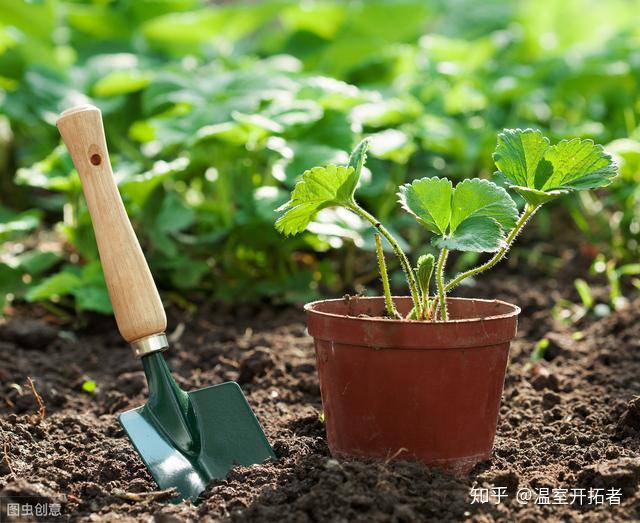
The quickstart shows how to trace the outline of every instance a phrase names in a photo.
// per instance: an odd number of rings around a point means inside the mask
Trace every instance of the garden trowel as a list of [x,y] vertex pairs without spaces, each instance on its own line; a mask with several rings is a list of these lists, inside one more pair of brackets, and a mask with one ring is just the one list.
[[145,405],[121,414],[118,419],[161,489],[175,487],[182,498],[196,498],[206,487],[210,479],[225,477],[233,464],[246,465],[260,463],[275,455],[239,386],[233,381],[190,392],[182,391],[172,377],[163,355],[168,346],[166,334],[166,316],[150,271],[127,215],[113,176],[108,155],[100,110],[94,106],[86,105],[67,110],[60,115],[57,125],[78,172],[91,216],[104,273],[117,324],[121,335],[131,344],[135,354],[141,358],[149,389],[149,399]]

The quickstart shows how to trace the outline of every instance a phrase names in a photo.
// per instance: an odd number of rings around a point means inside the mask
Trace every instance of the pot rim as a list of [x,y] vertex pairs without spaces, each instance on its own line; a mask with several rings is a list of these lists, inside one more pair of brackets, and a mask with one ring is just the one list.
[[[512,310],[506,313],[491,316],[470,318],[462,318],[445,321],[439,320],[430,321],[424,320],[409,320],[405,319],[401,320],[381,317],[363,317],[338,314],[316,310],[314,307],[321,303],[336,302],[344,301],[345,297],[339,298],[318,300],[305,304],[304,307],[305,312],[315,315],[328,318],[342,318],[355,320],[365,322],[386,322],[394,324],[399,324],[403,322],[414,324],[434,325],[435,324],[442,325],[483,322],[490,320],[495,320],[506,319],[518,316],[521,312],[521,308],[514,304],[502,300],[473,298],[449,297],[446,298],[447,302],[455,301],[474,302],[480,302],[504,305]],[[349,299],[366,300],[379,300],[384,299],[384,296],[350,296]],[[411,296],[392,296],[393,299],[411,299]]]

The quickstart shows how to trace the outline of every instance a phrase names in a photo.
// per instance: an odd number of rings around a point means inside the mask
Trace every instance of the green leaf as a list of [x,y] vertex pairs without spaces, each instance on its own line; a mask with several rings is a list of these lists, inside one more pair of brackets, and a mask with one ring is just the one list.
[[82,384],[81,389],[85,392],[92,394],[96,391],[97,387],[97,384],[95,380],[85,380]]
[[417,148],[411,137],[405,132],[395,129],[387,129],[370,136],[370,150],[372,155],[378,158],[387,159],[400,164],[406,164]]
[[431,254],[420,256],[417,262],[416,273],[418,283],[422,293],[428,295],[430,282],[435,262],[434,256]]
[[8,298],[8,295],[21,295],[26,286],[22,279],[22,271],[18,269],[0,262],[0,317],[2,317],[4,308]]
[[450,250],[456,250],[472,252],[495,252],[504,246],[503,231],[497,222],[490,218],[478,216],[473,216],[463,222],[452,236],[435,238],[432,240],[432,244],[439,248],[446,248]]
[[249,132],[253,132],[257,134],[281,133],[285,130],[283,125],[282,125],[273,119],[260,114],[246,114],[239,111],[234,111],[231,116],[236,121],[242,124]]
[[82,286],[73,290],[73,295],[76,301],[76,306],[79,310],[86,311],[93,311],[105,314],[111,314],[113,311],[110,299],[106,287],[98,286],[86,286]]
[[548,150],[545,157],[553,166],[553,173],[548,179],[542,188],[546,191],[556,189],[591,189],[608,185],[617,174],[617,168],[609,155],[605,153],[601,145],[597,145],[591,140],[576,139],[564,140]]
[[159,231],[166,233],[174,232],[182,230],[192,225],[195,220],[195,212],[192,208],[188,207],[176,193],[169,193],[164,199],[156,221],[156,225]]
[[504,246],[504,234],[516,225],[518,213],[516,205],[505,190],[486,180],[472,179],[462,181],[453,189],[449,180],[438,178],[424,178],[401,187],[399,195],[402,206],[417,218],[425,227],[440,237],[433,240],[433,244],[441,248],[478,252],[493,252]]
[[40,220],[43,213],[39,210],[31,210],[20,213],[14,213],[0,206],[0,240],[5,240],[13,237],[17,235],[23,235],[28,233],[39,226]]
[[404,209],[416,217],[419,222],[429,230],[440,235],[446,234],[451,218],[451,200],[453,192],[451,181],[445,178],[433,177],[429,178],[423,178],[401,186],[398,193],[399,201]]
[[519,186],[511,186],[509,187],[519,193],[525,200],[525,201],[534,206],[542,205],[559,197],[560,196],[569,192],[568,190],[557,190],[545,191]]
[[329,40],[338,32],[346,14],[344,7],[338,4],[319,4],[315,3],[311,5],[303,5],[294,4],[283,10],[282,15],[283,24],[289,29],[309,31]]
[[640,275],[640,263],[631,263],[618,267],[617,271],[621,276],[636,275]]
[[237,122],[226,122],[218,124],[207,125],[199,129],[195,134],[195,143],[211,139],[215,139],[228,144],[237,145],[245,145],[249,140],[249,132],[243,125]]
[[466,220],[472,217],[480,217],[494,219],[505,231],[513,228],[517,221],[518,209],[506,190],[487,180],[479,179],[467,179],[457,184],[453,194],[451,222],[451,232],[455,233],[459,226]]
[[55,296],[60,296],[69,294],[74,290],[82,285],[81,279],[77,276],[69,272],[61,272],[43,280],[43,281],[36,286],[29,290],[26,295],[27,301],[38,301],[48,299]]
[[64,145],[54,148],[44,159],[33,164],[29,167],[24,167],[17,170],[15,180],[17,184],[63,192],[71,192],[79,190],[81,186],[78,175],[73,170],[74,168],[70,156],[65,150]]
[[[138,167],[136,164],[131,165],[131,171],[127,172],[125,177],[118,184],[121,193],[128,203],[134,203],[138,205],[142,205],[150,194],[164,179],[172,177],[184,171],[189,165],[189,160],[183,157],[179,157],[169,162],[163,161],[156,161],[152,167],[148,170],[139,174]],[[123,168],[124,162],[121,161],[116,176],[119,176],[125,169]]]
[[93,87],[93,95],[103,97],[113,96],[135,92],[140,90],[147,86],[151,81],[151,74],[136,70],[122,70],[120,71],[113,71],[98,80]]
[[272,172],[273,177],[292,188],[295,184],[296,179],[299,178],[300,173],[317,165],[340,164],[345,163],[348,158],[347,154],[342,150],[311,142],[288,142],[276,151],[284,156],[275,163]]
[[354,203],[353,197],[359,178],[353,167],[329,165],[325,167],[315,167],[304,172],[302,178],[296,185],[291,195],[291,199],[276,210],[284,213],[276,222],[276,229],[286,235],[297,234],[305,230],[308,225],[319,211],[324,208],[337,205],[348,206]]
[[311,100],[296,100],[284,102],[274,103],[264,113],[264,115],[281,126],[285,129],[297,126],[305,126],[313,124],[322,118],[324,114],[323,108],[317,103]]
[[551,147],[549,140],[536,130],[505,129],[498,137],[498,144],[493,156],[499,174],[505,177],[512,189],[516,191],[531,205],[541,205],[572,190],[590,189],[608,185],[618,173],[616,166],[600,145],[596,145],[592,140],[571,139],[562,141]]
[[363,167],[366,162],[367,154],[370,142],[368,138],[365,138],[355,147],[351,154],[349,158],[348,166],[354,169],[355,173],[359,179]]
[[542,338],[536,343],[533,351],[530,357],[530,362],[535,363],[543,359],[546,352],[550,344],[549,340],[546,338]]
[[354,122],[360,125],[377,128],[390,127],[406,122],[412,121],[419,116],[422,111],[422,107],[413,99],[401,99],[394,98],[381,101],[366,103],[357,106],[352,111],[351,116]]
[[278,3],[267,2],[263,5],[258,4],[249,9],[239,6],[214,6],[182,13],[178,12],[172,12],[151,19],[141,26],[142,35],[152,47],[168,50],[175,54],[183,55],[185,51],[197,52],[204,43],[221,39],[225,41],[234,42],[252,31],[277,13],[279,8]]
[[493,156],[494,162],[498,168],[512,184],[523,187],[536,188],[536,179],[549,173],[549,164],[543,160],[545,153],[550,146],[550,142],[539,130],[527,129],[523,130],[515,129],[505,129],[498,137],[498,144]]
[[578,293],[581,300],[583,306],[588,309],[592,308],[595,302],[589,284],[583,279],[579,278],[574,281],[575,287]]
[[30,250],[16,257],[17,265],[23,271],[31,275],[36,275],[41,274],[52,267],[54,265],[61,259],[60,255],[52,252],[35,250]]

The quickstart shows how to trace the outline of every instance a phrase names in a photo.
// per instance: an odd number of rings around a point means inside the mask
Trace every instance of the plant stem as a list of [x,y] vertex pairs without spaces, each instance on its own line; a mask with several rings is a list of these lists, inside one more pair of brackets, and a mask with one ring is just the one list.
[[429,305],[429,297],[428,292],[423,292],[422,299],[422,305],[423,309],[422,311],[422,315],[420,318],[421,320],[428,319],[426,320],[431,320],[431,313]]
[[384,254],[382,246],[381,238],[379,234],[374,235],[376,246],[376,250],[380,276],[382,281],[386,309],[389,317],[395,319],[401,318],[395,307],[391,296],[390,287]]
[[400,247],[398,243],[388,230],[372,215],[362,208],[354,202],[346,208],[371,223],[388,242],[392,247],[395,254],[399,260],[409,286],[410,291],[417,318],[422,316],[422,306],[417,284],[413,270],[405,254]]
[[506,239],[506,245],[496,252],[493,257],[483,264],[462,273],[449,282],[445,287],[445,292],[450,291],[462,281],[468,277],[473,276],[491,268],[503,259],[517,236],[527,223],[528,221],[542,205],[531,206],[530,204],[526,204],[524,209],[515,226],[510,232]]
[[448,314],[446,302],[446,289],[444,283],[444,269],[449,250],[444,247],[440,252],[436,268],[436,278],[440,308],[440,313],[442,321],[448,321]]

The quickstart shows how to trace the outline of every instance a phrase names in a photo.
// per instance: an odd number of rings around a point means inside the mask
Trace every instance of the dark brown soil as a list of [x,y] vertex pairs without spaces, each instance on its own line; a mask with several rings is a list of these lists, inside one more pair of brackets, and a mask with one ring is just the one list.
[[[522,306],[519,334],[512,347],[493,459],[477,467],[469,478],[455,478],[413,463],[333,460],[328,452],[321,417],[321,405],[311,340],[306,336],[303,313],[298,309],[211,308],[192,316],[172,312],[169,324],[176,330],[169,362],[181,385],[190,389],[238,379],[280,458],[277,462],[234,470],[225,481],[212,482],[199,505],[186,502],[176,505],[144,495],[157,489],[117,422],[114,414],[141,404],[146,400],[146,383],[139,363],[119,336],[111,320],[94,320],[85,332],[74,333],[43,319],[17,319],[0,326],[0,380],[3,398],[0,407],[0,498],[38,495],[53,499],[66,495],[65,512],[71,520],[86,521],[345,521],[494,521],[627,521],[640,519],[640,300],[633,301],[628,309],[600,320],[586,318],[579,327],[583,337],[553,321],[549,309],[558,298],[570,295],[549,285],[537,289],[504,276],[475,289],[463,289],[457,294],[493,297],[515,302]],[[597,505],[517,503],[514,495],[521,488],[621,489],[620,505]],[[470,487],[507,487],[508,498],[499,503],[471,504]],[[532,366],[528,360],[536,342],[545,337],[550,341],[544,361]],[[37,402],[26,378],[32,377],[47,411],[40,421]],[[81,390],[85,380],[95,380],[98,388],[92,395]]]

